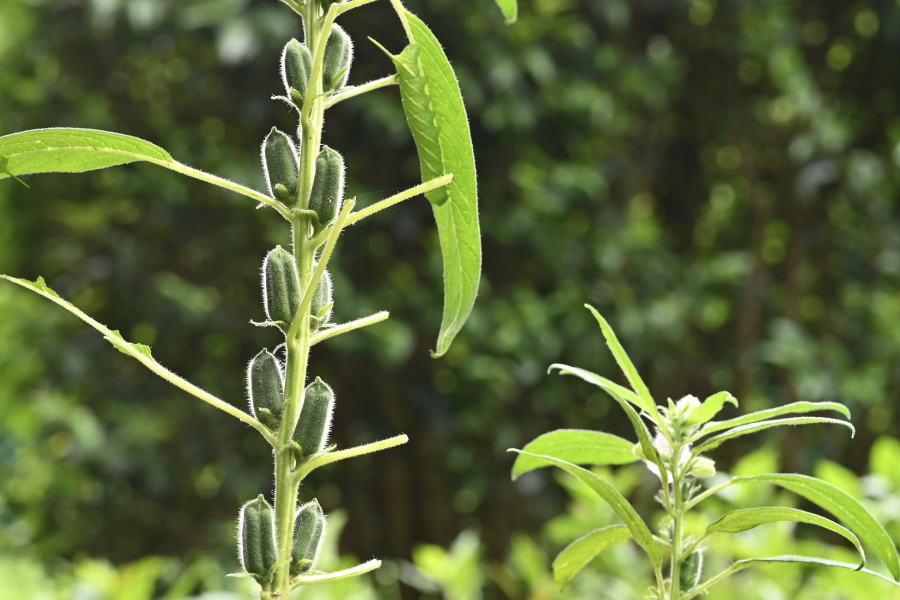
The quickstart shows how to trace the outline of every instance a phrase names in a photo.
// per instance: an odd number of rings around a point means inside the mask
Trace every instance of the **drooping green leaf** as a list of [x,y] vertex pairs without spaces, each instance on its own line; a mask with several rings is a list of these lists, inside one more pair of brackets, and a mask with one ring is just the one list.
[[574,375],[603,389],[618,403],[625,412],[632,424],[638,438],[644,455],[659,468],[662,475],[665,470],[652,443],[652,437],[648,428],[639,415],[621,393],[623,391],[630,395],[631,403],[635,403],[638,398],[634,393],[592,372],[576,367],[560,364],[554,364],[549,368],[559,370],[561,374]]
[[844,405],[834,402],[811,402],[801,401],[770,409],[755,412],[725,421],[711,422],[703,427],[694,439],[716,432],[748,424],[771,419],[790,414],[803,414],[821,411],[836,411],[844,415],[848,419],[852,418],[850,412]]
[[724,407],[725,402],[730,402],[736,407],[739,405],[735,397],[726,391],[721,391],[709,397],[697,408],[690,413],[688,420],[688,424],[693,425],[700,425],[708,422]]
[[514,23],[517,19],[518,8],[517,4],[517,0],[496,0],[504,15],[508,24]]
[[[535,458],[543,461],[548,465],[554,465],[571,474],[584,483],[608,503],[616,514],[625,524],[637,543],[644,549],[654,566],[658,568],[661,566],[661,554],[651,532],[644,521],[626,499],[611,485],[600,477],[588,470],[563,460],[549,456],[530,454]],[[526,453],[521,450],[511,450],[518,453]]]
[[648,389],[607,321],[591,305],[584,305],[592,314],[599,324],[609,347],[614,355],[616,361],[625,374],[635,392],[641,401],[640,407],[656,419],[659,417],[656,405]]
[[843,537],[852,543],[859,553],[861,562],[857,570],[862,569],[866,563],[865,553],[858,538],[853,532],[822,516],[798,509],[785,507],[754,507],[756,508],[738,509],[730,512],[708,526],[703,535],[704,538],[715,533],[738,533],[752,529],[760,525],[778,522],[796,522],[810,524],[829,530]]
[[441,327],[433,357],[438,357],[446,353],[452,341],[465,322],[473,306],[479,285],[481,268],[481,246],[478,213],[476,173],[474,155],[467,115],[455,74],[439,42],[423,22],[403,7],[399,0],[393,0],[393,4],[405,28],[410,43],[399,56],[389,55],[397,68],[403,107],[418,150],[423,182],[452,172],[454,178],[450,184],[426,193],[436,218],[444,265],[444,309]]
[[730,484],[749,483],[767,483],[779,486],[803,497],[831,513],[844,523],[859,536],[886,565],[893,576],[900,581],[900,556],[890,536],[883,527],[861,503],[839,487],[819,479],[804,474],[767,474],[733,478]]
[[273,202],[267,195],[219,177],[194,169],[176,161],[163,149],[151,143],[132,136],[98,130],[70,128],[52,128],[26,131],[0,137],[0,179],[38,173],[79,173],[136,162],[148,162],[236,192],[265,203]]
[[774,427],[810,424],[834,424],[846,427],[851,430],[851,437],[855,436],[855,427],[847,421],[822,417],[794,417],[796,418],[777,419],[739,426],[712,437],[695,447],[694,452],[698,454],[715,448],[731,439]]
[[623,525],[614,525],[593,531],[569,544],[556,558],[552,563],[554,581],[563,588],[585,567],[602,552],[611,546],[625,542],[632,537],[627,527]]
[[[602,432],[585,430],[563,429],[541,435],[523,448],[524,451],[535,454],[552,456],[571,463],[581,465],[614,465],[627,464],[639,460],[633,450],[633,443],[620,437]],[[542,461],[534,459],[528,454],[519,454],[513,466],[512,476],[514,480],[523,474],[537,468],[547,466]]]

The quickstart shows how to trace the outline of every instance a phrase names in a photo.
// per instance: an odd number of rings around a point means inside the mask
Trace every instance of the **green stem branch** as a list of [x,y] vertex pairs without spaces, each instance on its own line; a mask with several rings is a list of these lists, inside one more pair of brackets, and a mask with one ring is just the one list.
[[435,178],[376,203],[364,209],[358,211],[352,214],[347,221],[346,226],[348,227],[376,213],[391,207],[404,201],[433,190],[450,184],[454,178],[452,173]]
[[382,311],[369,316],[344,323],[327,329],[321,330],[312,337],[311,341],[311,345],[315,345],[324,340],[377,323],[381,322],[389,318],[389,312]]
[[399,79],[397,74],[378,79],[359,86],[354,86],[346,88],[337,94],[330,97],[325,103],[325,108],[328,109],[345,100],[362,95],[368,92],[390,86],[399,84]]

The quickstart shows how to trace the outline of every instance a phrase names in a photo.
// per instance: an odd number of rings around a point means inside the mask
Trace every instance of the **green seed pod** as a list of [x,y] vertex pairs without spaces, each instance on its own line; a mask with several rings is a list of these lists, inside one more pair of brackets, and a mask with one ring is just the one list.
[[323,83],[326,92],[342,88],[346,85],[352,60],[353,43],[348,34],[339,26],[334,26],[327,42],[323,62]]
[[303,505],[297,509],[294,526],[293,543],[290,570],[291,576],[296,576],[306,572],[313,568],[317,560],[326,528],[326,518],[317,500],[313,499],[312,501]]
[[268,581],[270,569],[278,561],[275,540],[274,524],[272,508],[261,494],[257,499],[248,502],[242,506],[239,516],[238,535],[239,541],[238,546],[240,562],[245,572],[252,574],[259,582]]
[[[296,147],[287,135],[273,127],[263,143],[262,159],[268,188],[271,195],[289,204],[296,199],[299,177],[299,160]],[[277,186],[283,186],[284,191],[276,190]]]
[[282,410],[284,394],[284,382],[281,366],[277,358],[265,348],[251,360],[247,372],[247,385],[250,402],[251,414],[271,429],[276,429]]
[[307,47],[295,39],[291,39],[285,46],[282,54],[281,67],[281,74],[288,98],[293,98],[292,89],[298,91],[302,100],[306,95],[313,65],[312,55]]
[[284,331],[288,329],[299,308],[302,299],[301,286],[294,259],[290,253],[278,246],[267,255],[263,264],[262,274],[264,305],[268,320],[277,323]]
[[343,198],[344,186],[344,164],[342,155],[325,145],[317,158],[315,164],[315,173],[309,203],[309,208],[317,213],[320,224],[324,225],[333,221],[339,213]]
[[332,279],[326,268],[321,278],[311,299],[311,312],[312,326],[316,329],[330,322],[333,310],[333,302]]
[[702,575],[703,557],[702,550],[695,550],[683,561],[680,573],[681,590],[687,591],[696,586],[699,582]]
[[297,426],[293,435],[293,439],[300,447],[303,456],[307,457],[325,448],[330,430],[334,406],[334,395],[332,389],[317,376],[314,382],[308,385],[304,393],[304,400]]

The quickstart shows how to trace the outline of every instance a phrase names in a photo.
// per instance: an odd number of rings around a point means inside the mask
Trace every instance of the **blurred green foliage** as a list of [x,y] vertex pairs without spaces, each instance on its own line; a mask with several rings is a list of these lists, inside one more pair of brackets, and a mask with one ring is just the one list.
[[[333,439],[344,447],[402,431],[412,438],[407,447],[314,474],[300,495],[349,510],[343,551],[409,560],[420,543],[448,547],[462,530],[479,531],[485,564],[512,561],[485,589],[514,598],[541,587],[533,554],[559,548],[522,542],[565,506],[566,498],[543,474],[510,484],[507,449],[561,426],[627,431],[627,424],[600,393],[543,372],[552,361],[573,362],[602,373],[614,367],[581,304],[588,301],[608,316],[658,399],[729,389],[747,410],[798,400],[838,399],[850,405],[860,432],[853,443],[823,431],[771,433],[783,469],[865,473],[875,437],[899,433],[894,396],[900,377],[900,218],[900,84],[893,69],[900,55],[900,4],[891,1],[537,0],[521,4],[519,23],[507,28],[492,1],[408,0],[409,9],[428,17],[458,71],[472,122],[480,178],[486,273],[472,319],[445,360],[428,357],[440,317],[440,267],[430,209],[423,200],[350,231],[336,259],[335,294],[338,320],[388,308],[391,321],[326,344],[313,359],[312,372],[334,382],[338,400]],[[225,572],[234,569],[234,515],[239,504],[270,485],[268,449],[254,432],[158,381],[86,328],[39,299],[4,285],[0,294],[0,549],[15,556],[14,573],[64,573],[91,559],[132,566],[148,556],[176,557],[186,566],[207,556]],[[259,347],[277,343],[272,333],[248,325],[260,316],[258,269],[266,250],[287,242],[276,216],[217,189],[137,164],[81,176],[53,175],[0,185],[0,272],[46,281],[75,304],[137,342],[152,344],[161,363],[236,404],[243,404],[243,367]],[[273,123],[289,129],[294,118],[269,95],[279,92],[278,55],[286,38],[300,35],[299,23],[276,0],[5,0],[0,3],[0,134],[47,126],[93,127],[137,135],[165,147],[177,159],[260,188],[259,144]],[[335,107],[324,141],[344,153],[349,191],[364,205],[416,182],[418,167],[395,90],[382,90]],[[390,73],[390,65],[362,35],[371,31],[392,52],[402,48],[403,33],[386,3],[376,3],[342,21],[357,47],[352,84]],[[885,457],[859,485],[888,510],[897,503],[888,442],[878,442]],[[768,566],[758,597],[791,597],[801,573]],[[802,572],[803,590],[827,589],[854,575]],[[753,445],[737,442],[718,457],[726,467]],[[650,489],[635,475],[633,499],[650,507]],[[428,579],[397,564],[400,580]],[[601,568],[596,585],[619,585]],[[758,544],[778,543],[770,527]],[[462,569],[464,555],[445,559]],[[556,532],[552,545],[573,540]]]

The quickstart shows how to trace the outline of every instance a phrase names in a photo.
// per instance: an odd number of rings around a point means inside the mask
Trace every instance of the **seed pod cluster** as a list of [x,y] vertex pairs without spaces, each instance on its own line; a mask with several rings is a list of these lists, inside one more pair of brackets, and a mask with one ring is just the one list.
[[342,27],[334,26],[327,42],[323,62],[323,84],[326,92],[341,89],[347,84],[352,58],[353,45],[350,37]]
[[299,156],[296,147],[288,135],[273,127],[265,139],[262,148],[262,160],[267,184],[270,194],[283,203],[290,206],[296,203],[299,179]]
[[342,205],[344,189],[344,162],[342,157],[339,153],[325,145],[315,161],[315,173],[309,201],[309,208],[317,213],[320,226],[323,226],[335,220]]
[[314,567],[318,559],[326,527],[326,521],[325,516],[317,500],[313,499],[312,501],[301,506],[297,510],[294,524],[292,554],[290,568],[291,575],[296,576],[309,571]]
[[266,426],[273,430],[277,429],[282,411],[284,396],[284,377],[281,364],[273,354],[264,349],[251,360],[247,370],[247,385],[251,414]]
[[275,540],[274,520],[272,508],[261,494],[257,499],[248,502],[240,509],[238,525],[238,549],[239,559],[244,571],[252,575],[261,585],[269,582],[271,569],[278,562],[278,556]]
[[287,332],[299,308],[302,298],[301,285],[296,264],[292,255],[281,247],[277,246],[265,258],[262,270],[262,281],[265,312],[268,320]]
[[304,400],[297,425],[293,435],[293,440],[300,448],[301,455],[305,458],[323,450],[327,444],[334,408],[334,394],[332,388],[317,376],[315,381],[308,385],[304,393]]

